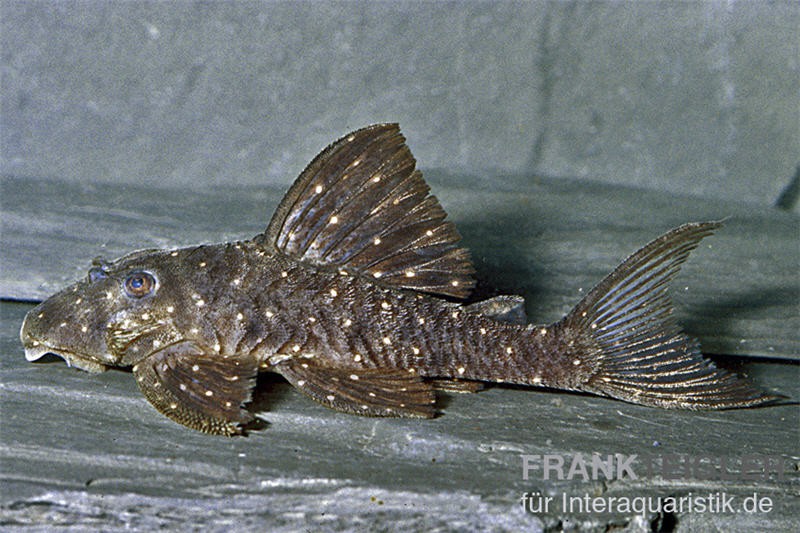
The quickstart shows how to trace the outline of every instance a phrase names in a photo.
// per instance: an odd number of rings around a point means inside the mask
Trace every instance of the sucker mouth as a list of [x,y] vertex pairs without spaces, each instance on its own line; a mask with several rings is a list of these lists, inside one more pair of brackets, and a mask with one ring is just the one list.
[[42,342],[31,339],[23,344],[26,360],[30,362],[35,362],[47,354],[53,354],[63,359],[69,367],[75,367],[89,372],[98,373],[107,370],[107,366],[94,360],[86,355],[80,354],[61,348],[50,346]]

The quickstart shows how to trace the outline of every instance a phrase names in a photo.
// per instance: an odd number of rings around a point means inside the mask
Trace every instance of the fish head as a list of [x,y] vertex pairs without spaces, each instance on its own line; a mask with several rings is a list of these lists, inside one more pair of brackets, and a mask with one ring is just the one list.
[[27,361],[35,361],[49,353],[62,357],[68,365],[92,372],[101,372],[112,366],[131,366],[157,348],[175,340],[177,335],[173,316],[184,291],[184,284],[180,282],[181,272],[169,251],[144,250],[130,254],[112,262],[95,259],[85,278],[71,285],[50,297],[29,312],[22,323],[20,335]]

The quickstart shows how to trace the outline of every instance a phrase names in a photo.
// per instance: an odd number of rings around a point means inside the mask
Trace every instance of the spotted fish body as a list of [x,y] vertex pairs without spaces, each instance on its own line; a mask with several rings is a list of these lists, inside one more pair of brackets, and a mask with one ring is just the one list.
[[258,371],[278,372],[299,390],[333,409],[370,416],[434,417],[436,388],[476,391],[482,382],[500,382],[584,391],[658,407],[695,409],[745,407],[775,400],[703,359],[696,342],[682,334],[672,320],[667,284],[691,251],[720,224],[690,223],[665,234],[635,253],[594,289],[560,322],[542,327],[501,320],[520,303],[516,297],[502,297],[468,306],[461,303],[475,285],[468,253],[457,245],[460,237],[418,172],[396,124],[380,124],[355,131],[326,148],[302,173],[279,206],[267,230],[251,240],[162,251],[141,250],[112,262],[97,261],[86,278],[50,298],[27,314],[20,335],[29,361],[54,352],[72,365],[93,372],[114,366],[130,367],[145,397],[162,413],[188,427],[215,434],[240,435],[255,418],[246,408]]

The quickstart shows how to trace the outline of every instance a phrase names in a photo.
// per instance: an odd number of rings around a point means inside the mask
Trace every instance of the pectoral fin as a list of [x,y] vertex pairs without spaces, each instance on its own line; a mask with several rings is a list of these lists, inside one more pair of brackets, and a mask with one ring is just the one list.
[[151,404],[160,412],[180,424],[206,433],[230,436],[243,433],[242,425],[254,421],[254,416],[241,407],[250,400],[258,369],[256,362],[240,357],[224,358],[216,353],[208,353],[192,342],[182,342],[165,348],[151,355],[132,368],[140,389]]
[[354,370],[323,367],[307,360],[295,359],[274,366],[272,370],[281,374],[294,386],[315,400],[329,407],[343,412],[368,416],[431,418],[435,415],[435,394],[432,385],[424,381],[418,376],[401,370],[363,369]]

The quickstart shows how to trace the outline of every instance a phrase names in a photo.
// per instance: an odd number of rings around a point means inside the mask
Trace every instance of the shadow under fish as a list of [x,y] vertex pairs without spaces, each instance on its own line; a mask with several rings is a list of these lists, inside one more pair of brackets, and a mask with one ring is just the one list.
[[431,418],[436,415],[435,389],[475,391],[485,382],[538,386],[599,394],[634,403],[664,408],[719,409],[760,405],[778,399],[704,359],[696,341],[684,335],[674,321],[667,286],[691,251],[721,225],[717,222],[690,223],[672,230],[635,252],[584,297],[566,317],[552,325],[525,325],[520,297],[503,296],[469,305],[461,304],[475,285],[469,253],[458,246],[459,234],[421,176],[397,124],[378,124],[350,133],[322,151],[299,176],[278,207],[266,231],[250,240],[169,250],[141,250],[111,262],[96,260],[85,279],[59,292],[28,313],[20,330],[27,360],[33,361],[50,352],[63,357],[68,364],[92,372],[112,367],[130,367],[143,394],[162,414],[187,427],[214,434],[239,435],[256,419],[246,408],[259,371],[276,372],[314,400],[337,410],[360,415]]

